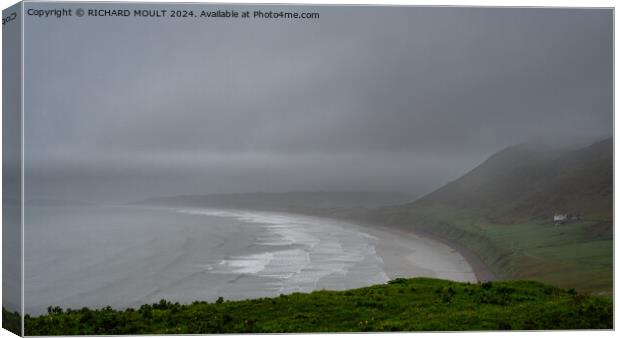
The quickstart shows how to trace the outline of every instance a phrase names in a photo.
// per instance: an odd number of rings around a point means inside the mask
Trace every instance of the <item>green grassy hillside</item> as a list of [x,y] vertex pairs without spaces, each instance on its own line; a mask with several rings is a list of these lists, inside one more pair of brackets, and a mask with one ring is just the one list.
[[549,219],[554,212],[581,214],[585,217],[602,221],[610,221],[612,216],[613,164],[613,141],[608,139],[574,151],[531,144],[525,144],[511,147],[494,155],[478,167],[456,180],[411,204],[412,207],[442,205],[465,209],[485,209],[485,218],[500,224],[509,224],[534,218]]
[[[381,208],[365,217],[373,222],[426,233],[457,243],[469,249],[491,268],[499,279],[532,279],[600,294],[611,295],[613,280],[613,141],[609,139],[577,150],[546,149],[529,145],[511,147],[493,156],[472,171],[432,193],[410,204]],[[554,213],[565,213],[579,215],[579,219],[558,226],[553,223]]]
[[66,335],[125,334],[232,333],[325,332],[470,330],[543,329],[611,329],[613,324],[612,305],[610,300],[586,295],[570,290],[563,290],[536,282],[520,281],[471,284],[424,278],[394,280],[387,284],[346,291],[319,291],[308,294],[298,293],[272,298],[230,302],[221,299],[214,303],[198,302],[188,305],[173,304],[163,300],[159,303],[121,311],[106,308],[97,310],[63,310],[59,308],[49,308],[48,314],[38,317],[25,317],[26,335]]

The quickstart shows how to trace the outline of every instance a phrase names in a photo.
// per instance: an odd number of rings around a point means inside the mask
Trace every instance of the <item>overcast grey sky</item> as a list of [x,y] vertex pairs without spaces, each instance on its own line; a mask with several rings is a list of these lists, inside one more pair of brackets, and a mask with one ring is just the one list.
[[[45,19],[26,18],[25,116],[26,198],[66,198],[99,201],[123,201],[163,195],[235,192],[314,190],[365,190],[425,193],[465,173],[494,152],[510,145],[544,137],[570,139],[601,138],[612,134],[612,11],[587,9],[504,9],[393,7],[261,7],[320,13],[320,20],[278,20],[89,18]],[[194,10],[234,8],[230,6],[185,6]],[[27,3],[27,8],[57,8],[61,5]],[[259,5],[237,6],[237,10],[255,10]],[[116,4],[108,8],[132,8]]]

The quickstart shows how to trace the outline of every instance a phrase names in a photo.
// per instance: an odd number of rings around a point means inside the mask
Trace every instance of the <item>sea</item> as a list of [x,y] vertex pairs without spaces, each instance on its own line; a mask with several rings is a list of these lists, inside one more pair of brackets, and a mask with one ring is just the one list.
[[171,207],[115,206],[27,206],[24,221],[24,295],[25,313],[32,315],[44,314],[49,306],[77,309],[84,307],[97,308],[108,306],[118,309],[135,308],[164,299],[185,304],[195,301],[212,302],[221,297],[227,300],[242,300],[324,289],[342,290],[384,283],[394,278],[424,276],[469,281],[476,281],[470,265],[459,253],[440,243],[424,238],[338,220],[294,214],[258,211]]

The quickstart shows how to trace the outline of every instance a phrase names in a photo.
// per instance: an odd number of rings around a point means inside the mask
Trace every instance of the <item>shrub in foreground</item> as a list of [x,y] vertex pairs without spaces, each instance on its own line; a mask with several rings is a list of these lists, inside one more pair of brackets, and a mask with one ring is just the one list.
[[612,329],[613,313],[611,300],[557,288],[536,282],[516,281],[477,283],[472,284],[425,278],[395,279],[387,284],[345,291],[318,291],[307,294],[296,293],[278,297],[239,301],[226,301],[222,298],[213,303],[197,301],[187,305],[162,301],[135,309],[115,310],[109,307],[98,309],[64,310],[52,306],[46,315],[25,318],[26,335],[44,335],[151,334],[257,333],[310,332],[422,331],[497,330]]

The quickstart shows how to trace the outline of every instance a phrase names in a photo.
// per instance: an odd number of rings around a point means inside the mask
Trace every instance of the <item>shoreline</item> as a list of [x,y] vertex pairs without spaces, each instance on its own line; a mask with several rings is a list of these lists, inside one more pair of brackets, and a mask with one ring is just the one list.
[[328,215],[317,213],[297,211],[273,210],[255,210],[258,211],[281,212],[292,214],[296,214],[332,219],[339,221],[349,222],[360,226],[383,230],[403,235],[411,235],[437,242],[447,246],[461,255],[470,266],[474,275],[479,282],[496,281],[497,277],[493,271],[474,253],[469,249],[463,245],[447,239],[421,230],[415,229],[405,228],[401,226],[389,226],[378,223],[352,217]]
[[[116,228],[102,226],[95,220],[105,217],[106,222],[123,219],[123,236],[144,237],[139,242],[119,240],[112,259],[99,259],[102,254],[110,255],[111,248],[98,242],[92,242],[92,248],[78,259],[70,262],[71,266],[85,266],[75,271],[68,269],[69,262],[58,269],[71,272],[59,274],[57,269],[40,269],[39,283],[35,282],[25,286],[37,295],[25,308],[29,314],[44,313],[47,306],[55,305],[67,308],[112,306],[116,308],[134,307],[164,298],[187,304],[198,299],[213,301],[219,296],[233,301],[275,296],[279,293],[306,292],[313,290],[346,290],[384,283],[397,278],[427,277],[462,282],[474,283],[495,279],[483,263],[464,248],[439,238],[410,229],[402,229],[407,225],[388,226],[347,215],[332,216],[318,213],[265,210],[253,210],[258,212],[295,217],[297,221],[269,215],[247,216],[248,220],[206,220],[191,213],[183,216],[177,212],[178,207],[139,207],[163,212],[143,212],[132,205],[128,211],[123,207],[119,210],[83,210],[66,214],[66,210],[48,210],[40,216],[41,221],[55,220],[69,229],[78,224],[82,225],[80,231],[118,239]],[[299,256],[298,249],[288,248],[298,239],[303,243],[314,243],[317,239],[326,241],[317,253],[316,267],[302,278],[280,281],[273,276],[279,271],[289,272],[278,263],[269,275],[242,270],[257,263],[257,253],[274,250],[257,246],[256,239],[263,238],[268,244],[273,240],[264,231],[265,227],[247,226],[243,224],[265,222],[291,228],[293,241],[284,235],[285,249],[280,261]],[[83,281],[73,287],[58,287],[51,293],[43,287],[49,281],[60,285],[77,278]],[[246,236],[232,236],[241,231],[240,227],[247,228]],[[136,286],[145,287],[144,291],[136,292]],[[55,252],[51,252],[53,258],[63,257]],[[123,280],[114,279],[114,274],[123,276]],[[145,231],[159,234],[144,236]],[[220,237],[216,238],[217,231],[224,231]],[[326,261],[325,268],[316,268]],[[233,209],[245,212],[253,209]],[[39,241],[44,241],[46,236],[40,236]],[[204,259],[206,252],[212,258]],[[294,259],[290,264],[299,265]],[[220,268],[223,262],[230,262]]]
[[474,274],[479,282],[495,281],[497,278],[493,272],[479,257],[466,247],[458,243],[420,230],[407,230],[400,228],[395,228],[385,227],[390,230],[407,234],[411,234],[419,237],[424,238],[444,244],[460,254],[472,268]]
[[259,211],[284,212],[285,213],[298,214],[337,220],[348,222],[365,227],[369,227],[375,229],[379,229],[403,235],[411,235],[437,242],[447,246],[461,255],[471,267],[476,279],[480,282],[494,281],[498,279],[494,272],[474,253],[469,249],[463,245],[447,239],[421,230],[409,228],[405,228],[401,226],[389,226],[378,223],[352,217],[341,216],[299,211],[271,210],[256,210]]
[[[411,235],[443,244],[455,251],[463,257],[470,266],[477,280],[480,282],[494,281],[498,279],[494,272],[474,253],[469,249],[463,245],[453,241],[444,238],[421,230],[404,228],[401,226],[392,226],[382,225],[378,223],[353,218],[339,217],[319,216],[353,223],[361,226],[384,230],[390,232],[396,233],[407,236]],[[308,214],[306,215],[317,216],[313,214]]]
[[497,280],[497,276],[493,272],[478,256],[465,246],[455,242],[427,232],[415,229],[405,228],[401,226],[389,226],[378,223],[346,216],[324,214],[317,212],[294,210],[262,209],[258,208],[254,209],[249,208],[243,209],[229,208],[235,210],[241,210],[265,212],[271,212],[314,217],[346,222],[365,227],[370,227],[371,229],[382,230],[396,234],[408,236],[412,235],[418,237],[443,244],[461,255],[472,269],[474,275],[479,282],[493,281]]

